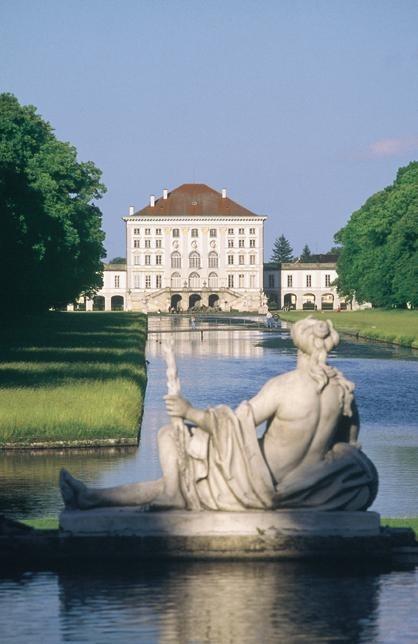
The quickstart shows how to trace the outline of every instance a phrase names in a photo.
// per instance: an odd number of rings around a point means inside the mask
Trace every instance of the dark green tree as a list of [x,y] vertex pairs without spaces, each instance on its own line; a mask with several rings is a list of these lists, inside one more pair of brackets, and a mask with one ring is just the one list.
[[0,307],[16,311],[30,311],[62,306],[74,300],[81,294],[91,294],[102,285],[102,259],[105,255],[103,244],[104,234],[101,228],[101,212],[93,202],[104,194],[105,188],[100,182],[101,173],[92,162],[78,163],[76,148],[57,139],[50,124],[44,121],[33,106],[22,106],[12,94],[0,94],[0,254],[2,258],[3,280],[8,287],[7,298],[3,296]]
[[269,261],[279,264],[285,262],[291,262],[293,259],[293,250],[288,240],[282,235],[275,240],[272,251],[271,260]]
[[308,262],[310,259],[311,258],[312,254],[307,244],[306,243],[299,258],[301,262]]
[[396,306],[403,307],[409,302],[414,306],[418,306],[418,162],[413,162],[404,168],[400,168],[393,184],[369,198],[359,210],[353,213],[347,225],[335,235],[335,241],[342,245],[337,267],[339,292],[346,297],[356,296],[359,301],[369,301],[376,306]]
[[118,256],[114,258],[110,260],[109,259],[109,264],[126,264],[126,259],[127,258]]

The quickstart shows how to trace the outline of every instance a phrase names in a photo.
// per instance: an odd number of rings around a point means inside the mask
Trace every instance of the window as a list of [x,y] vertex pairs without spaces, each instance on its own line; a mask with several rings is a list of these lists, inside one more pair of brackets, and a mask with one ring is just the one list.
[[239,239],[239,240],[238,244],[240,248],[243,248],[245,245],[245,240],[243,239]]
[[156,277],[156,288],[161,288],[162,284],[162,276],[159,274],[157,274]]
[[228,231],[228,235],[232,235],[234,234],[234,230],[233,228],[229,228]]
[[140,233],[140,228],[134,228],[133,233],[135,235],[139,235]]
[[218,256],[216,252],[212,251],[211,251],[208,256],[208,267],[211,268],[218,268]]
[[181,277],[180,273],[176,272],[171,275],[171,287],[174,288],[181,288]]
[[210,272],[208,278],[208,284],[209,288],[216,288],[218,285],[218,277],[216,273],[212,272]]
[[189,286],[192,288],[199,288],[200,286],[200,276],[196,273],[191,273],[189,277]]
[[306,287],[311,287],[311,281],[312,283],[311,275],[306,275]]
[[217,237],[217,230],[215,229],[210,229],[209,234],[210,237]]
[[156,265],[162,265],[162,256],[160,255],[156,255]]
[[181,268],[181,256],[179,252],[176,251],[171,254],[171,268]]
[[145,231],[145,235],[149,235],[151,234],[151,230],[150,228],[146,228]]
[[134,273],[134,288],[140,288],[140,273]]
[[140,265],[140,257],[139,255],[135,255],[134,258],[134,265]]
[[151,241],[150,239],[146,239],[145,242],[145,248],[150,248],[151,246]]
[[178,237],[180,236],[179,232],[179,228],[178,230],[177,228],[172,230],[172,236],[174,237]]
[[287,287],[293,287],[293,275],[287,275]]
[[194,251],[189,255],[189,267],[192,268],[200,268],[200,256],[198,252]]
[[250,228],[249,230],[249,234],[251,235],[255,235],[255,228]]
[[145,265],[151,265],[151,256],[149,255],[145,255]]
[[160,239],[156,239],[155,243],[156,247],[157,248],[161,248],[162,246],[162,240]]
[[268,284],[269,288],[274,288],[275,284],[274,275],[270,274],[269,273],[268,280]]
[[255,288],[256,280],[256,275],[252,274],[250,274],[250,288]]
[[151,288],[151,277],[150,275],[146,275],[145,278],[145,288]]
[[114,280],[114,286],[115,288],[119,288],[120,286],[120,277],[119,275],[115,275]]
[[234,246],[234,240],[232,239],[228,239],[228,248],[233,248]]
[[227,258],[228,264],[229,265],[233,265],[234,263],[234,256],[232,255],[228,255],[228,260]]
[[239,274],[239,287],[242,288],[244,287],[244,274]]
[[194,237],[198,237],[198,229],[194,228],[195,229],[191,229],[191,236]]
[[162,230],[159,228],[157,228],[155,232],[156,235],[160,235],[162,234]]
[[139,239],[135,239],[134,242],[134,248],[139,248],[140,246],[140,241]]
[[234,275],[232,274],[228,274],[228,287],[230,288],[234,288]]
[[249,243],[250,248],[255,248],[255,239],[251,239],[250,238]]
[[328,287],[331,285],[331,278],[330,274],[326,274],[325,277],[325,286]]
[[244,255],[239,255],[239,265],[244,265],[245,261],[244,260]]
[[239,233],[240,235],[244,235],[244,228],[239,228]]
[[255,255],[250,255],[250,265],[255,265]]

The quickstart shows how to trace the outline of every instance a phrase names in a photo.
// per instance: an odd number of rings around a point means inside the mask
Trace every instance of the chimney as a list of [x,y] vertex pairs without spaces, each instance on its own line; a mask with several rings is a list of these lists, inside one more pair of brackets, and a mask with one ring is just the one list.
[[129,216],[133,216],[134,214],[134,206],[129,206]]
[[150,207],[154,207],[155,205],[155,195],[150,195]]
[[163,198],[165,201],[168,197],[168,189],[163,189]]
[[227,196],[227,192],[226,188],[223,188],[221,192],[222,192],[222,199],[225,199]]

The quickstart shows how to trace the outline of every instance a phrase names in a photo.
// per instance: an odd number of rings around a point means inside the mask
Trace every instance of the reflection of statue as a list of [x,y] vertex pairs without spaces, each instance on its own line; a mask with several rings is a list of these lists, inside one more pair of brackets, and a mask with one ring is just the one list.
[[[298,349],[297,369],[269,380],[252,400],[242,402],[235,411],[223,405],[206,410],[196,409],[179,395],[179,386],[173,358],[168,354],[169,393],[166,397],[166,407],[174,423],[159,430],[158,440],[163,479],[100,490],[88,488],[65,471],[61,475],[61,490],[67,507],[82,508],[117,505],[143,505],[151,503],[156,507],[222,510],[293,508],[314,508],[320,510],[364,510],[371,505],[377,493],[377,473],[372,463],[361,451],[358,443],[359,421],[353,394],[354,385],[337,370],[326,363],[327,354],[340,340],[330,322],[307,318],[292,326],[292,337]],[[259,441],[256,435],[256,426],[267,420],[267,429]],[[193,425],[188,428],[184,421]]]

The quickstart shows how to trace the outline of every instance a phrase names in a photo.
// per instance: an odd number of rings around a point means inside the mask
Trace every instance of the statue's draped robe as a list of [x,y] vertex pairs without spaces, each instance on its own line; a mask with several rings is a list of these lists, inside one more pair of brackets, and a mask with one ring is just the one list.
[[[378,481],[377,472],[371,461],[357,448],[345,443],[336,443],[319,463],[311,466],[300,466],[277,483],[273,479],[259,446],[251,406],[245,401],[234,411],[223,405],[209,410],[210,418],[210,433],[194,427],[186,444],[186,466],[192,486],[191,494],[195,508],[197,503],[201,509],[236,511],[247,509],[312,508],[319,510],[366,510],[376,497]],[[187,506],[190,499],[185,498]]]

